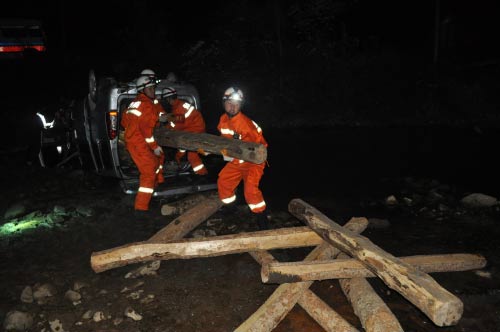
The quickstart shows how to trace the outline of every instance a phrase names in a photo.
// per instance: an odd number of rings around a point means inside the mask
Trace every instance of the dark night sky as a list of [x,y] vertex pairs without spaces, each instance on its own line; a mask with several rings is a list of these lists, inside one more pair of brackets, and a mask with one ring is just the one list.
[[[273,1],[242,1],[230,2],[217,0],[208,2],[202,1],[67,1],[58,0],[48,3],[39,1],[18,1],[11,3],[10,16],[3,10],[3,16],[22,17],[41,17],[45,23],[51,45],[57,48],[64,46],[71,51],[84,52],[111,51],[112,39],[123,38],[123,42],[129,42],[129,47],[134,47],[133,41],[146,35],[153,40],[162,40],[164,34],[168,35],[169,40],[198,40],[213,37],[219,28],[230,30],[238,22],[237,17],[247,17],[248,20],[259,19],[262,24],[273,28]],[[412,1],[399,1],[389,0],[377,1],[361,0],[348,2],[352,8],[341,16],[348,24],[350,32],[361,36],[376,35],[383,41],[395,47],[405,49],[420,49],[424,46],[432,49],[436,0]],[[453,31],[463,51],[470,51],[469,55],[478,58],[487,57],[490,52],[492,57],[498,56],[497,36],[500,26],[494,0],[486,0],[475,3],[468,1],[441,0],[441,18],[453,20]],[[289,8],[291,1],[276,0],[284,8]],[[118,28],[125,30],[119,36],[110,32]],[[136,39],[128,41],[129,36]]]
[[[77,77],[85,77],[90,67],[102,72],[113,69],[112,76],[127,68],[133,74],[144,67],[153,67],[160,62],[167,72],[186,63],[181,54],[200,41],[226,43],[229,35],[244,39],[263,39],[263,45],[270,40],[276,45],[277,18],[281,17],[282,39],[288,42],[288,50],[297,50],[309,36],[316,46],[339,41],[343,30],[351,37],[359,40],[361,53],[374,39],[379,47],[421,58],[423,62],[432,63],[434,50],[436,4],[440,3],[441,34],[445,36],[448,53],[441,52],[440,57],[448,56],[461,66],[500,60],[500,49],[497,35],[500,30],[500,21],[494,0],[486,0],[478,2],[445,0],[396,1],[350,0],[335,2],[318,0],[300,1],[275,0],[271,1],[196,1],[192,0],[178,1],[69,1],[57,0],[49,3],[40,1],[17,1],[11,3],[8,17],[41,18],[46,28],[49,52],[54,60],[52,64]],[[220,54],[221,62],[230,62],[232,57],[230,45],[229,52]],[[326,14],[321,10],[335,8],[328,3],[340,4],[341,10]],[[298,7],[302,11],[298,14],[291,9]],[[134,69],[126,64],[135,64]]]

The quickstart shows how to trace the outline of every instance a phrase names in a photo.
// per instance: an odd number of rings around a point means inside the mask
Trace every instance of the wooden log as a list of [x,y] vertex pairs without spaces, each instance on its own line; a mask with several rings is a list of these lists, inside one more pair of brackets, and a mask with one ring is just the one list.
[[[340,279],[339,283],[344,294],[353,308],[354,312],[359,319],[363,327],[366,332],[402,332],[404,331],[398,320],[384,301],[380,297],[365,278],[354,278],[352,279]],[[350,258],[346,254],[342,253],[337,256],[342,259]]]
[[[325,331],[330,332],[356,332],[358,330],[348,322],[339,314],[313,292],[307,288],[297,302],[320,326],[322,326]],[[388,330],[383,332],[389,332]]]
[[162,205],[161,210],[161,214],[165,216],[176,215],[181,215],[201,202],[208,198],[211,198],[211,196],[217,195],[217,192],[210,192],[208,193],[196,193],[185,197],[179,200],[167,203]]
[[395,290],[421,310],[438,326],[448,326],[456,324],[463,314],[463,304],[461,300],[438,284],[434,279],[427,274],[416,269],[378,247],[365,237],[345,229],[302,200],[294,198],[289,204],[289,211],[297,217],[304,221],[326,241],[341,250],[364,263],[366,267],[374,273],[389,287]]
[[154,129],[154,136],[159,145],[164,146],[208,153],[227,156],[255,163],[263,163],[267,158],[267,149],[264,145],[235,139],[230,139],[220,136],[207,133],[194,133],[182,131],[174,131],[164,127]]
[[[252,331],[253,332],[268,332],[272,331],[309,289],[313,282],[309,281],[306,282],[281,284],[261,307],[238,327],[235,331],[242,332]],[[304,260],[310,260],[332,258],[341,252],[326,243],[323,243],[311,251]],[[367,227],[368,223],[367,218],[352,218],[344,227],[349,229],[354,232],[361,232]],[[249,254],[260,264],[268,264],[275,260],[269,253],[262,251],[256,251]],[[323,315],[315,316],[315,312],[309,312],[310,306],[303,308],[322,326],[328,331],[336,331],[335,329],[331,330],[330,325],[328,321],[321,321]],[[356,331],[346,321],[338,324],[344,328],[337,331]],[[332,320],[333,324],[338,320]]]
[[[362,263],[355,259],[348,257],[343,259],[339,259],[307,262],[303,261],[297,262],[275,262],[262,266],[261,275],[263,283],[282,283],[312,280],[341,279],[344,278],[367,278],[376,277],[376,275],[366,268]],[[485,268],[487,261],[483,256],[476,254],[443,254],[441,255],[423,255],[398,257],[404,262],[423,272],[429,273],[463,271]]]
[[[263,231],[244,233],[206,238],[185,239],[174,242],[164,243],[159,243],[160,235],[153,243],[151,240],[129,244],[91,254],[91,266],[95,273],[130,264],[154,260],[183,259],[202,257],[210,257],[259,250],[265,250],[314,246],[321,244],[323,240],[313,231],[308,227],[294,227]],[[182,222],[177,227],[184,227]]]
[[183,214],[176,218],[165,227],[159,231],[147,241],[150,242],[162,243],[181,239],[198,226],[219,209],[223,204],[218,197],[217,193],[212,193],[212,194],[195,206],[188,210]]

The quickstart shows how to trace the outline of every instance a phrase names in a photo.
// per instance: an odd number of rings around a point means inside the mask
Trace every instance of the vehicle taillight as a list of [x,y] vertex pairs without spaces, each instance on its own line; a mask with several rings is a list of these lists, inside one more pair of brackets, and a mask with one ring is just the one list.
[[109,111],[108,114],[106,121],[107,121],[108,135],[109,139],[115,139],[117,135],[118,131],[118,112],[116,111]]

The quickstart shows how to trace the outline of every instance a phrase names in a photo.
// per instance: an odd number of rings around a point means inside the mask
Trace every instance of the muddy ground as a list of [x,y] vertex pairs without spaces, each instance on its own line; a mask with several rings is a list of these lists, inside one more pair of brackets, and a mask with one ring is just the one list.
[[[3,187],[1,204],[2,214],[17,209],[19,216],[1,221],[17,225],[29,219],[40,221],[8,235],[3,233],[1,241],[0,291],[0,320],[4,321],[8,312],[15,310],[32,314],[33,323],[29,331],[73,331],[232,331],[258,309],[278,286],[261,282],[259,265],[246,253],[210,258],[164,261],[153,274],[135,278],[124,278],[143,264],[135,264],[96,274],[90,267],[90,257],[93,252],[147,239],[171,221],[176,216],[160,216],[160,206],[169,200],[155,198],[151,204],[158,216],[147,222],[137,222],[132,215],[133,196],[123,194],[118,181],[75,169],[41,169],[32,155],[22,150],[2,153],[1,157],[5,172],[1,175]],[[370,226],[363,234],[380,247],[396,256],[448,253],[477,253],[486,257],[488,264],[483,270],[431,274],[436,281],[464,302],[464,314],[456,326],[438,328],[415,307],[377,279],[368,279],[372,286],[393,311],[405,331],[500,331],[499,212],[497,205],[486,208],[468,208],[459,202],[467,194],[480,192],[498,198],[498,164],[493,157],[498,136],[495,129],[449,128],[372,128],[353,127],[307,130],[268,130],[265,134],[269,142],[269,165],[261,183],[268,207],[271,229],[304,225],[287,211],[287,203],[294,198],[301,198],[338,223],[343,224],[354,216],[370,218]],[[241,199],[233,210],[219,210],[197,229],[198,234],[219,235],[258,230]],[[313,283],[311,289],[356,328],[363,329],[335,279]],[[273,331],[324,331],[297,304]],[[276,250],[271,252],[279,261],[302,260],[312,248]],[[31,303],[23,291],[28,286],[35,290],[47,283],[53,295]],[[69,289],[77,290],[82,298],[73,302],[64,296]],[[130,307],[143,318],[138,321],[123,314]],[[392,194],[399,202],[389,206],[385,199]],[[96,312],[103,312],[102,320],[97,319]]]

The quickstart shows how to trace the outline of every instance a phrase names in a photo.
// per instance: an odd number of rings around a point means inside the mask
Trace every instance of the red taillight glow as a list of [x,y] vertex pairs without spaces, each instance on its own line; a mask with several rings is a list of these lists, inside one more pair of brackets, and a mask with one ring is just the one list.
[[117,135],[118,125],[118,112],[116,111],[112,111],[108,112],[107,120],[108,134],[109,139],[115,139]]
[[22,52],[29,49],[34,49],[41,52],[46,50],[46,47],[42,45],[31,45],[29,46],[0,46],[0,53],[11,53]]

